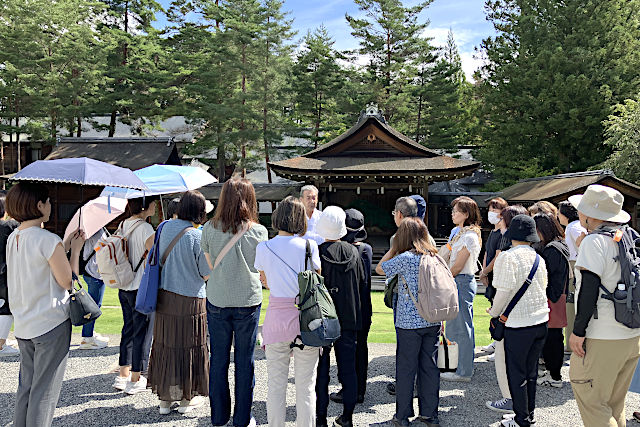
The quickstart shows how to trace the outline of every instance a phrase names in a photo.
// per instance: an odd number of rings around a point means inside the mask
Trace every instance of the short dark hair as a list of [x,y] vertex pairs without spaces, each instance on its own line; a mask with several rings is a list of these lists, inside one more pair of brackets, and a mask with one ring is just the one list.
[[465,221],[464,226],[469,226],[471,225],[480,226],[481,222],[481,216],[479,208],[476,202],[472,199],[466,196],[460,196],[454,200],[451,204],[452,208],[458,207],[460,211],[467,214],[467,217]]
[[213,226],[225,233],[229,231],[234,234],[238,232],[244,222],[258,222],[258,206],[254,188],[252,184],[248,179],[235,177],[226,181],[223,185],[218,203],[214,216],[211,220]]
[[569,222],[573,222],[580,219],[579,218],[578,212],[575,206],[568,201],[561,201],[558,206],[558,212],[563,215],[567,218]]
[[128,199],[128,210],[130,215],[136,215],[140,213],[144,210],[147,210],[155,201],[159,200],[159,196],[146,196],[144,197]]
[[501,211],[506,208],[508,204],[505,199],[504,199],[500,197],[497,197],[490,200],[487,205],[488,209],[492,209],[490,208],[496,209]]
[[41,184],[37,183],[20,182],[12,187],[9,191],[6,197],[6,210],[11,217],[17,221],[20,222],[41,218],[43,215],[37,206],[38,202],[46,203],[49,198],[49,191],[47,187]]
[[6,194],[2,193],[0,193],[0,219],[4,217],[6,212],[5,208],[6,198]]
[[528,213],[527,209],[521,205],[511,205],[502,210],[501,215],[506,227],[508,228],[510,224],[512,219],[516,216],[522,214],[527,215]]
[[180,198],[175,198],[171,200],[170,200],[167,205],[167,210],[166,214],[167,218],[172,218],[174,214],[177,214],[180,201]]
[[307,220],[305,206],[298,198],[292,196],[288,196],[279,203],[272,215],[272,228],[277,231],[282,231],[293,234],[304,235],[307,230]]
[[557,239],[564,238],[564,232],[558,221],[553,215],[545,213],[539,213],[533,216],[536,226],[536,228],[541,237],[541,242],[544,246]]
[[193,190],[185,192],[180,199],[177,212],[178,218],[198,224],[200,224],[206,221],[206,201],[204,196],[198,191]]

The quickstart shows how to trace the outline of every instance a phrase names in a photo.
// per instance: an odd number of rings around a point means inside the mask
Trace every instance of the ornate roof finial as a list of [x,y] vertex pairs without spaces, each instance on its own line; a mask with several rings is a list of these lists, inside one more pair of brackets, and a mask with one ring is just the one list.
[[359,121],[366,117],[374,117],[383,123],[386,123],[382,110],[379,109],[377,103],[368,103],[363,111],[362,109],[360,116]]

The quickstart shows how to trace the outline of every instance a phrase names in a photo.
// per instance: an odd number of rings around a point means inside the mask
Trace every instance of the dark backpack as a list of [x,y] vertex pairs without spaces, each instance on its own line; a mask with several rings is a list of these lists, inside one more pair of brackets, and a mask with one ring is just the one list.
[[619,226],[621,227],[607,226],[601,227],[594,231],[595,234],[602,234],[610,237],[617,243],[619,250],[619,255],[614,259],[620,263],[621,271],[621,279],[615,291],[611,292],[601,285],[599,286],[604,292],[601,296],[605,299],[612,301],[614,304],[616,321],[630,328],[640,328],[640,234],[632,228],[626,225]]
[[304,346],[316,347],[329,346],[340,337],[340,326],[334,303],[324,283],[323,277],[313,270],[311,259],[311,250],[309,241],[307,239],[305,254],[305,270],[298,273],[290,266],[267,245],[265,246],[290,269],[298,275],[299,293],[297,297],[297,305],[299,312],[300,329],[301,333],[300,338]]

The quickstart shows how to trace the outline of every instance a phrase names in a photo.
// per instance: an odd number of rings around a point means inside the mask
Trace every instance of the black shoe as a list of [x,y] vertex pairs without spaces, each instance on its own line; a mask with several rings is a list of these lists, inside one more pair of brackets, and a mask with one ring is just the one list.
[[440,427],[440,424],[437,422],[433,422],[432,418],[427,417],[423,416],[419,416],[414,420],[414,424],[417,421],[427,426],[428,427]]
[[391,382],[387,384],[386,388],[387,392],[391,395],[396,395],[396,386],[395,382]]
[[328,427],[326,417],[322,418],[318,417],[316,419],[316,427]]
[[353,423],[351,419],[345,419],[347,418],[343,416],[345,415],[341,415],[335,419],[334,424],[336,426],[349,427],[353,427]]
[[337,403],[342,404],[343,402],[342,389],[337,392],[333,393],[332,392],[329,396],[330,400]]

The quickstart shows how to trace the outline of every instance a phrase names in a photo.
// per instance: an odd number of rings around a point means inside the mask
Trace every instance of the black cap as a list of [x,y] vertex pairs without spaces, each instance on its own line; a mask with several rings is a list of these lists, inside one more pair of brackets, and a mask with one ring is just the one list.
[[534,219],[528,215],[521,214],[516,216],[512,219],[505,236],[509,240],[513,240],[525,242],[536,243],[540,241],[539,237],[537,233],[536,226]]
[[359,211],[355,209],[348,209],[345,211],[346,217],[345,224],[347,228],[347,234],[340,239],[349,243],[360,242],[366,239],[367,235],[366,231],[364,227],[364,218],[363,214]]

